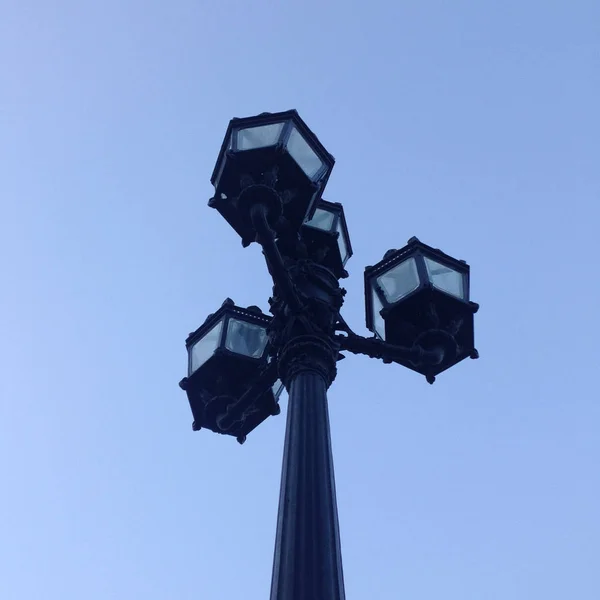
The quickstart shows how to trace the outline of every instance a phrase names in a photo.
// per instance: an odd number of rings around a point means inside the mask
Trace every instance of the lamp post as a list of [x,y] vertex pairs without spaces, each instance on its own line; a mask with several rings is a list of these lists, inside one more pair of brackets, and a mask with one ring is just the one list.
[[284,385],[289,397],[271,592],[271,600],[341,600],[345,598],[327,399],[327,390],[336,377],[336,365],[346,351],[400,364],[422,374],[433,384],[435,376],[467,357],[478,358],[473,339],[473,316],[479,306],[469,300],[469,266],[413,238],[402,249],[388,251],[381,262],[365,270],[366,323],[374,337],[360,337],[348,325],[340,314],[345,294],[338,281],[348,276],[345,267],[353,252],[342,205],[321,198],[335,161],[294,110],[230,121],[212,177],[215,193],[208,205],[218,210],[241,238],[243,247],[258,241],[274,283],[269,316],[256,307],[240,308],[229,299],[187,338],[188,374],[179,384],[187,393],[194,420],[193,430],[207,429],[234,437],[243,444],[247,435],[269,416],[279,414],[279,396]]

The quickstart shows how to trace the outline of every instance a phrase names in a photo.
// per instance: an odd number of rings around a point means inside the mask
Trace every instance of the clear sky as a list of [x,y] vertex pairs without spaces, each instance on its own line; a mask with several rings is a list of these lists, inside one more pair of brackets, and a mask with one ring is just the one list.
[[353,355],[341,364],[330,400],[347,599],[474,600],[598,600],[600,596],[600,400],[597,389],[600,287],[598,261],[600,125],[600,4],[593,0],[350,1],[134,0],[3,0],[0,4],[0,324],[0,597],[4,600],[193,600],[266,599],[269,592],[285,415],[267,420],[241,447],[234,439],[191,430],[191,412],[178,382],[186,372],[185,337],[229,296],[242,305],[257,304],[266,309],[271,286],[258,247],[242,248],[237,235],[207,202],[211,194],[209,179],[229,118],[296,108],[337,160],[325,197],[344,203],[355,253],[350,262],[345,318],[364,334],[363,268],[414,236],[472,264],[472,298],[481,304],[475,327],[481,360],[462,362],[431,385],[411,371]]

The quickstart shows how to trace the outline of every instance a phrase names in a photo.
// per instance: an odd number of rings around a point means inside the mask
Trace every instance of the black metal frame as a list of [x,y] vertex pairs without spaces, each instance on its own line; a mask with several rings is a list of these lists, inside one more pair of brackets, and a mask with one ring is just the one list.
[[[411,345],[440,352],[441,359],[435,363],[416,362],[405,358],[395,358],[395,362],[424,375],[429,383],[433,383],[437,375],[468,357],[476,359],[480,356],[474,347],[473,332],[473,316],[480,306],[469,300],[470,268],[465,261],[455,259],[439,250],[425,244],[413,236],[404,248],[397,250],[389,250],[377,265],[365,268],[365,306],[367,327],[373,332],[376,339],[384,341],[375,326],[373,299],[375,293],[382,307],[379,312],[384,322],[386,343],[405,343],[412,338]],[[419,285],[399,299],[389,302],[377,278],[410,259],[414,260]],[[464,297],[460,297],[443,289],[432,282],[425,263],[428,258],[459,273],[462,277]],[[417,336],[411,336],[410,331],[416,331],[415,321],[419,322],[418,329],[423,332]],[[390,327],[392,332],[390,340]]]
[[[186,347],[188,355],[188,375],[180,381],[180,387],[186,391],[194,419],[192,426],[196,432],[205,427],[218,433],[234,435],[240,443],[244,443],[247,435],[269,416],[279,414],[279,394],[274,393],[273,386],[277,380],[276,364],[269,360],[269,346],[268,339],[261,357],[254,357],[234,352],[227,348],[227,340],[229,324],[233,320],[260,326],[267,331],[273,319],[266,315],[257,307],[243,308],[235,305],[231,299],[227,298],[216,312],[208,316],[204,323],[186,338]],[[192,372],[192,350],[196,343],[201,340],[219,323],[222,323],[218,342],[211,356],[200,366]],[[252,374],[252,379],[245,381],[246,389],[238,398],[215,391],[222,373],[223,364],[237,365],[236,372],[227,377],[229,383],[242,375]],[[222,407],[223,413],[215,420],[205,416],[206,407],[215,405]],[[229,389],[238,385],[227,385]]]
[[[249,212],[258,199],[269,207],[267,218],[273,228],[280,230],[298,230],[306,220],[312,216],[328,180],[335,161],[299,116],[295,110],[278,113],[264,113],[256,117],[237,119],[230,121],[211,179],[216,192],[209,202],[209,206],[218,210],[240,236],[244,247],[255,241]],[[244,150],[236,150],[238,141],[235,133],[243,129],[280,123],[282,127],[278,141],[272,145]],[[313,177],[309,176],[289,152],[286,143],[293,128],[297,130],[322,163],[322,168]]]
[[[323,264],[332,270],[337,278],[344,278],[348,277],[348,273],[345,268],[345,266],[353,254],[353,250],[349,235],[347,224],[343,207],[340,203],[335,203],[320,199],[316,206],[313,218],[317,210],[321,209],[332,214],[332,222],[330,230],[325,230],[310,224],[308,219],[302,227],[301,237],[308,246],[316,246],[327,250],[327,254],[323,260]],[[341,251],[339,247],[339,238],[342,237],[346,246],[347,254],[345,261],[342,257]],[[341,223],[342,232],[337,231]],[[332,251],[334,256],[329,256]]]
[[[396,362],[425,374],[431,384],[435,374],[456,363],[457,348],[452,333],[441,329],[428,329],[410,346],[395,345],[380,339],[377,334],[370,338],[357,335],[349,326],[340,313],[346,291],[338,284],[346,269],[333,268],[319,261],[320,252],[308,252],[307,231],[314,230],[329,235],[338,251],[337,236],[306,224],[319,204],[326,206],[342,224],[350,257],[353,253],[342,205],[321,200],[320,196],[329,176],[334,160],[294,110],[272,114],[266,113],[250,119],[234,119],[230,123],[211,179],[214,183],[224,162],[233,130],[287,121],[298,128],[313,149],[319,148],[321,158],[328,157],[329,167],[304,221],[293,228],[279,227],[278,215],[280,196],[275,187],[277,177],[268,175],[271,166],[264,164],[265,179],[257,185],[242,171],[238,172],[244,201],[235,206],[252,232],[252,241],[260,243],[273,284],[273,294],[269,301],[272,318],[242,310],[252,321],[268,322],[268,342],[260,371],[239,397],[232,400],[217,421],[226,429],[248,409],[279,377],[290,393],[271,594],[271,600],[344,600],[344,589],[326,391],[336,377],[336,365],[346,351],[380,359],[386,363]],[[371,288],[373,278],[411,256],[427,256],[464,274],[466,292],[469,285],[469,266],[411,237],[407,247],[399,251],[390,251],[379,264],[365,269],[365,296],[368,328],[373,326]],[[210,317],[185,343],[188,347],[232,308],[229,304]],[[466,300],[453,299],[466,306],[472,317],[478,305]],[[389,303],[379,290],[384,311],[391,311],[395,305]],[[223,347],[228,326],[224,322],[219,348]],[[233,228],[238,216],[224,215]],[[184,379],[180,385],[186,390],[188,382]],[[474,348],[470,357],[477,358]],[[421,288],[426,278],[420,277]],[[243,434],[237,441],[246,441]]]
[[[343,263],[344,267],[353,254],[353,251],[345,215],[342,204],[337,202],[331,202],[322,198],[315,207],[315,213],[317,209],[322,209],[328,211],[333,215],[333,219],[331,229],[328,233],[333,234],[337,240],[340,234],[338,230],[338,225],[342,222],[342,229],[345,233],[344,240],[347,246],[348,255],[345,261],[341,258],[341,252],[340,255],[340,259]],[[308,221],[304,225],[304,227],[309,227],[316,230],[326,232],[323,229],[310,225]]]
[[246,309],[235,305],[231,299],[227,298],[216,312],[210,315],[198,329],[190,333],[186,341],[186,348],[188,352],[188,377],[192,375],[191,366],[191,350],[197,341],[203,338],[219,321],[223,320],[223,325],[218,344],[215,350],[218,353],[230,354],[255,361],[265,361],[268,354],[267,347],[260,358],[249,357],[236,353],[232,352],[226,348],[226,338],[230,319],[237,319],[246,323],[259,325],[267,329],[271,322],[272,318],[252,308]]
[[277,146],[285,146],[291,133],[292,126],[296,127],[325,165],[325,172],[321,172],[317,180],[321,188],[324,189],[335,162],[334,157],[329,153],[309,127],[301,118],[296,109],[275,113],[264,113],[257,116],[241,118],[233,118],[229,123],[211,178],[211,182],[214,186],[225,161],[225,155],[228,151],[237,153],[237,137],[233,133],[245,128],[258,127],[283,122],[284,124]]
[[[406,246],[399,250],[388,251],[387,256],[374,266],[366,267],[364,272],[365,292],[365,308],[367,329],[374,331],[373,316],[373,310],[371,290],[375,290],[383,306],[382,314],[386,313],[397,302],[389,302],[380,286],[376,283],[376,279],[381,275],[410,258],[416,258],[416,266],[419,278],[419,286],[401,299],[404,300],[417,293],[428,285],[429,276],[423,259],[430,258],[462,274],[465,293],[465,298],[460,300],[475,307],[477,303],[469,302],[470,288],[470,266],[464,261],[456,259],[439,250],[427,245],[416,238],[411,238]],[[439,288],[436,288],[442,293],[452,295]]]

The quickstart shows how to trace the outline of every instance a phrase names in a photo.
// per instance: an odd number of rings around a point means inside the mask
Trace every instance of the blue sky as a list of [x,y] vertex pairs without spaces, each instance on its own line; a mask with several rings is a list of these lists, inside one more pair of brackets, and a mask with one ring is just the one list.
[[599,359],[597,228],[599,223],[600,4],[592,1],[518,1],[288,2],[108,0],[104,2],[4,0],[0,7],[0,244],[2,258],[0,418],[0,595],[4,600],[257,599],[268,598],[285,417],[270,418],[240,447],[233,439],[191,430],[190,406],[176,384],[186,371],[185,337],[229,295],[239,304],[266,306],[271,286],[257,246],[242,249],[236,234],[206,203],[211,194],[209,179],[229,118],[295,107],[337,159],[325,198],[344,203],[355,253],[349,264],[345,318],[364,334],[362,270],[414,236],[472,264],[472,298],[482,305],[475,324],[481,360],[461,363],[430,385],[409,370],[352,356],[343,362],[329,398],[348,598],[478,600],[597,600],[600,596],[600,475],[600,409],[595,380]]

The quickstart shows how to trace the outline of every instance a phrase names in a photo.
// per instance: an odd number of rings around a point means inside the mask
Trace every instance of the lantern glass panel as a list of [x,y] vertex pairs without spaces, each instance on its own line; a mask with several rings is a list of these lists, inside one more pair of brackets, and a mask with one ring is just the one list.
[[429,258],[425,257],[425,263],[429,279],[433,286],[443,291],[460,298],[465,299],[464,275],[461,273]]
[[315,181],[316,176],[323,166],[322,161],[311,147],[306,141],[300,132],[294,127],[291,132],[287,144],[288,152],[304,172],[311,180]]
[[409,258],[391,269],[377,278],[377,282],[381,287],[388,302],[393,303],[398,301],[419,287],[419,278],[415,258]]
[[383,318],[380,313],[383,307],[383,305],[375,289],[372,289],[372,300],[373,322],[374,329],[381,339],[385,341],[385,323]]
[[332,212],[325,210],[321,208],[316,208],[314,215],[306,224],[313,227],[326,231],[331,231],[332,227],[333,227],[334,215]]
[[219,345],[223,326],[223,320],[220,320],[214,327],[193,345],[190,351],[189,376],[191,375],[211,357]]
[[262,357],[267,343],[267,335],[265,327],[260,325],[250,323],[233,318],[229,320],[226,344],[226,348],[231,351],[240,354],[253,358],[258,358]]
[[249,150],[271,146],[275,145],[279,140],[284,124],[283,122],[278,123],[242,129],[237,134],[237,146],[238,150]]
[[284,385],[282,381],[278,379],[274,384],[272,387],[273,394],[276,399],[282,394],[284,387]]
[[345,266],[346,262],[348,261],[349,255],[346,239],[343,228],[342,224],[342,220],[340,217],[337,224],[337,231],[339,234],[338,240],[338,244],[343,265]]

